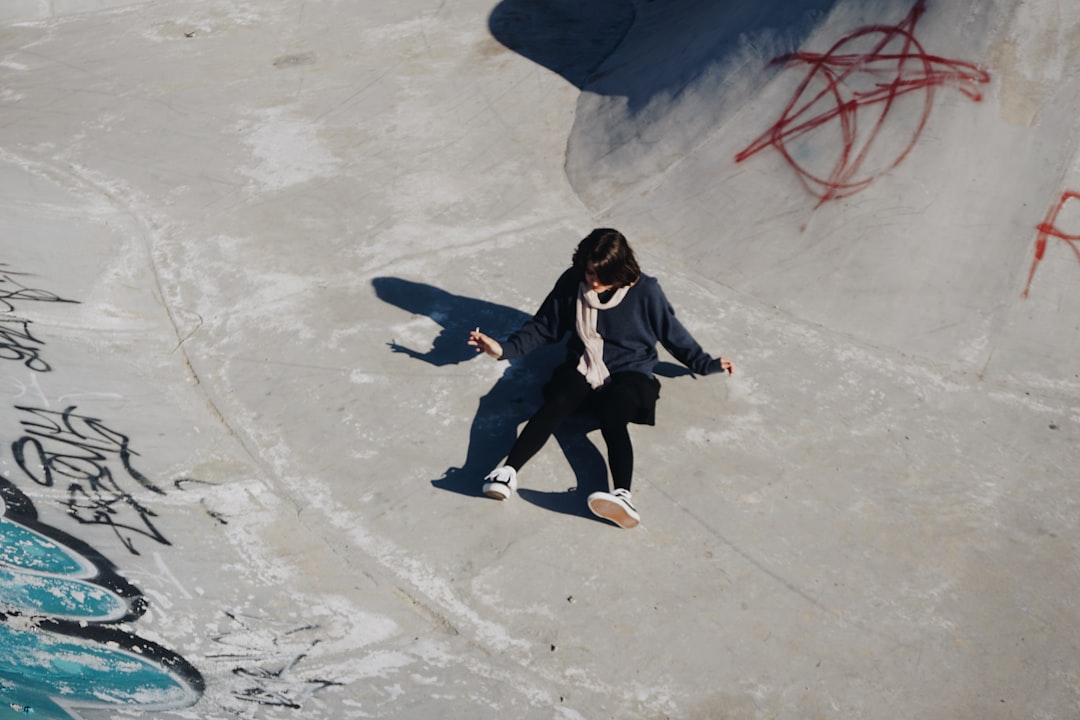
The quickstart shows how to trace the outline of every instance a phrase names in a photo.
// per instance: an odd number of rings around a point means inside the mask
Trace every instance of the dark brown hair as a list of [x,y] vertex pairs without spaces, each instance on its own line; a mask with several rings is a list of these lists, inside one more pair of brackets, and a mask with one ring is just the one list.
[[633,252],[625,236],[617,230],[606,228],[599,228],[594,230],[579,243],[573,254],[573,266],[580,276],[584,279],[587,263],[593,263],[599,280],[603,285],[610,285],[616,288],[630,285],[637,281],[641,274],[640,269]]

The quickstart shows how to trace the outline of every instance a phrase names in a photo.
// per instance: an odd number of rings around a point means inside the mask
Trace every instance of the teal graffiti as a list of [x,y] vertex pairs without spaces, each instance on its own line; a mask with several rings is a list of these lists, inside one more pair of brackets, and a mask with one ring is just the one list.
[[7,707],[0,710],[0,719],[7,716],[4,711],[41,718],[73,718],[73,708],[136,706],[142,710],[177,708],[194,704],[200,696],[195,687],[179,676],[169,672],[152,655],[156,654],[151,647],[134,646],[152,657],[143,657],[134,648],[127,650],[107,647],[98,640],[67,637],[32,624],[26,629],[13,627],[9,624],[0,625],[0,644],[5,650],[0,659],[0,693]]
[[31,501],[9,483],[0,479],[0,689],[0,719],[33,717],[45,720],[74,720],[81,708],[126,708],[151,711],[187,707],[197,702],[205,686],[199,673],[180,656],[112,625],[139,615],[145,607],[140,594],[112,571],[110,564],[91,550],[76,551],[60,532],[37,522]]
[[[40,533],[31,530],[6,518],[0,518],[0,563],[21,568],[28,571],[38,571],[62,575],[91,576],[96,573],[96,568],[91,562],[77,553],[54,542]],[[0,513],[5,508],[0,499]]]
[[117,594],[86,579],[98,575],[97,567],[76,552],[51,540],[44,535],[5,518],[0,519],[0,607],[12,609],[26,615],[99,622],[119,620],[130,613],[128,603]]

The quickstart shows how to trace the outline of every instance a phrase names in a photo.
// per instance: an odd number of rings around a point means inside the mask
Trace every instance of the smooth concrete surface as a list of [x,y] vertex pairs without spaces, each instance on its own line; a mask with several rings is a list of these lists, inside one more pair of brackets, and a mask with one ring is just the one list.
[[[702,0],[528,0],[16,2],[0,3],[0,534],[0,718],[559,718],[1067,720],[1080,717],[1080,451],[1080,153],[1080,6],[1066,0],[717,2]],[[558,350],[506,364],[477,356],[463,343],[474,326],[502,338],[537,308],[581,237],[597,225],[621,228],[702,345],[737,362],[734,377],[693,377],[665,357],[657,427],[633,427],[640,527],[626,532],[590,517],[583,496],[606,483],[602,437],[573,422],[522,471],[520,496],[499,504],[478,491],[533,409]]]

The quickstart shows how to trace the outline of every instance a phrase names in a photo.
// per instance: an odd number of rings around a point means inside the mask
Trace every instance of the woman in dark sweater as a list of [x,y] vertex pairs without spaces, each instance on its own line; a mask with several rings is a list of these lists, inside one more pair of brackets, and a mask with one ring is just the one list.
[[637,526],[640,516],[631,501],[630,489],[633,470],[633,450],[628,430],[629,422],[653,425],[660,384],[652,372],[658,360],[656,346],[658,342],[693,372],[702,375],[735,371],[731,361],[707,354],[679,321],[656,279],[643,274],[625,237],[614,229],[596,229],[579,243],[573,255],[572,267],[562,274],[534,317],[502,344],[478,330],[470,333],[468,344],[497,359],[512,359],[571,334],[567,344],[567,359],[544,388],[544,403],[520,434],[504,464],[485,478],[483,492],[499,500],[510,498],[517,488],[517,473],[546,442],[558,425],[588,400],[597,410],[606,447],[614,492],[594,492],[587,500],[592,512],[625,528]]

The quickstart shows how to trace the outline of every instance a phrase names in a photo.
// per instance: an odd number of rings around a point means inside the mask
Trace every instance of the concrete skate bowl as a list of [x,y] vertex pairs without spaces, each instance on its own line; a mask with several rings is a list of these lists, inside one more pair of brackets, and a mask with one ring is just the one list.
[[1054,18],[1077,11],[1052,2],[1023,13],[1014,1],[969,8],[938,2],[896,2],[713,3],[709,2],[634,3],[632,22],[606,58],[595,47],[567,72],[563,52],[590,26],[607,39],[626,23],[627,4],[609,3],[604,21],[553,10],[544,16],[524,2],[503,2],[492,16],[492,31],[510,47],[564,75],[583,89],[567,147],[566,172],[572,185],[587,205],[608,219],[635,227],[642,238],[715,281],[810,322],[880,345],[980,373],[1080,393],[1072,359],[1080,349],[1080,332],[1065,308],[1077,306],[1076,275],[1080,275],[1075,167],[1078,138],[1075,122],[1080,86],[1068,63],[1079,47]]
[[[580,3],[370,3],[97,0],[92,10],[74,3],[11,3],[3,35],[5,146],[0,162],[4,355],[0,501],[4,547],[0,716],[192,718],[722,718],[1070,717],[1078,704],[1076,437],[1077,194],[1074,5],[1065,2],[929,3]],[[581,497],[606,476],[599,437],[550,443],[523,474],[520,497],[500,504],[475,495],[538,400],[548,367],[496,364],[460,342],[476,326],[502,337],[538,306],[583,231],[602,223],[625,229],[699,340],[740,364],[734,378],[664,377],[662,421],[642,432],[635,492],[644,522],[631,534],[595,521]]]

